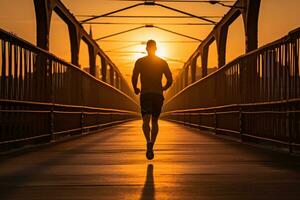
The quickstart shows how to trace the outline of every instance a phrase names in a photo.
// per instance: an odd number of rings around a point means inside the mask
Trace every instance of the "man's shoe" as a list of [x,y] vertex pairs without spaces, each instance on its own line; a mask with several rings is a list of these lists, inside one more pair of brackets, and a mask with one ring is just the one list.
[[148,160],[152,160],[154,157],[153,149],[153,145],[150,141],[148,144],[147,142],[147,149],[146,156]]
[[148,160],[152,160],[154,158],[154,154],[152,150],[146,152],[146,156]]

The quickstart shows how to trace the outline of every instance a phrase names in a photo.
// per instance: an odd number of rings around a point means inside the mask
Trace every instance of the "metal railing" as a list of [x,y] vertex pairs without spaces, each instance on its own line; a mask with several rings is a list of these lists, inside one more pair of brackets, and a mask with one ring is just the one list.
[[97,79],[73,65],[61,60],[48,52],[41,49],[15,36],[0,29],[0,120],[0,149],[5,150],[29,144],[51,141],[63,136],[83,133],[111,125],[127,121],[137,117],[138,106],[135,99],[132,98],[133,94],[126,94],[118,89],[104,82]]
[[299,147],[300,141],[300,73],[299,64],[300,60],[299,56],[300,44],[300,29],[291,32],[285,37],[272,43],[240,57],[206,77],[190,85],[175,95],[167,98],[163,110],[163,118],[203,128],[207,128],[218,133],[224,133],[240,137],[242,139],[255,139],[256,141],[269,141],[290,146],[289,147],[291,151],[293,147]]

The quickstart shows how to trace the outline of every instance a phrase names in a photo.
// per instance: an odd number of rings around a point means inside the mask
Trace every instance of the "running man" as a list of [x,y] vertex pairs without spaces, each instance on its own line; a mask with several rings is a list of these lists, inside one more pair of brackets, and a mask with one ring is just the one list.
[[[146,48],[148,55],[137,60],[134,67],[132,78],[132,84],[136,95],[141,93],[140,98],[141,113],[143,120],[143,124],[142,128],[147,142],[147,150],[146,155],[147,159],[151,160],[154,158],[153,147],[155,143],[158,132],[158,122],[159,116],[161,112],[161,108],[163,104],[164,97],[163,96],[163,91],[167,90],[171,86],[173,81],[171,72],[168,65],[166,61],[159,57],[155,55],[157,49],[155,40],[148,40],[147,43]],[[167,80],[166,85],[162,86],[162,81],[163,73]],[[139,75],[140,75],[141,89],[138,88],[137,85]],[[150,119],[151,121],[151,129],[150,126]]]

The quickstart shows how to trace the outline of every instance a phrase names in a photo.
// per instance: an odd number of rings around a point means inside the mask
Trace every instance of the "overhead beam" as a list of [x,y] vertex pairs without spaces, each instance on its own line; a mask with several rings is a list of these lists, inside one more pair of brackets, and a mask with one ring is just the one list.
[[207,37],[203,41],[196,50],[190,57],[186,63],[183,68],[187,67],[196,59],[201,55],[202,63],[203,76],[206,76],[207,72],[208,49],[210,45],[215,40],[217,44],[218,58],[218,66],[221,67],[226,63],[226,44],[227,38],[228,28],[233,21],[235,21],[242,14],[244,22],[245,38],[245,45],[246,47],[245,52],[251,51],[257,48],[257,34],[258,19],[260,4],[260,0],[238,0],[233,6],[217,24]]
[[171,30],[156,26],[152,26],[160,30],[164,30],[163,31],[171,33],[177,35],[188,38],[194,40],[201,42],[202,42],[202,40],[197,38],[193,37],[183,34],[173,31],[171,31]]
[[[84,24],[97,25],[142,25],[146,23],[136,23],[132,22],[134,23],[122,22],[87,22]],[[215,24],[209,23],[154,23],[154,25],[175,25],[192,26],[205,26],[209,25],[210,26]]]
[[[100,18],[194,18],[191,16],[186,16],[180,15],[176,16],[170,15],[109,15],[107,16],[103,16]],[[99,16],[97,15],[76,15],[76,17],[87,17],[89,18]],[[199,16],[197,17],[208,18],[221,18],[224,16]],[[87,23],[86,21],[85,23]]]
[[165,5],[153,2],[155,3],[153,4],[167,9],[170,10],[180,13],[185,15],[190,16],[194,18],[196,18],[204,21],[209,22],[213,24],[214,24],[218,23],[214,21],[203,17],[192,14],[178,9]]
[[186,12],[169,6],[157,3],[156,2],[151,0],[147,1],[147,0],[143,2],[145,3],[140,3],[136,4],[123,8],[113,11],[103,14],[91,17],[87,19],[81,21],[82,24],[89,22],[89,21],[97,19],[103,17],[109,16],[113,14],[117,13],[134,8],[140,6],[144,5],[147,6],[157,6],[179,13],[195,18],[208,22],[213,23],[211,24],[215,24],[218,23],[214,21],[206,18],[204,17],[198,16],[191,13]]
[[[140,42],[145,44],[147,42],[140,40],[101,40],[101,42],[109,42],[124,43],[133,43]],[[194,41],[182,40],[175,40],[173,41],[169,40],[171,41],[167,40],[159,40],[156,42],[165,43],[198,43],[198,41]]]
[[161,27],[155,26],[152,24],[145,24],[147,25],[137,27],[130,29],[115,33],[108,35],[95,39],[95,41],[97,41],[111,37],[119,35],[130,32],[140,29],[145,28],[156,28],[163,31],[177,35],[184,37],[201,42],[202,42],[202,40],[197,38],[193,37],[183,34],[167,29]]
[[93,20],[103,17],[107,16],[120,12],[130,9],[143,5],[145,4],[143,3],[140,3],[133,5],[123,8],[110,12],[100,15],[91,17],[91,18],[86,19],[81,21],[81,23],[85,23],[90,21]]
[[140,26],[138,27],[134,27],[136,28],[129,29],[119,32],[108,35],[95,39],[95,41],[97,41],[107,38],[119,35],[130,32],[140,29],[144,28],[146,26]]

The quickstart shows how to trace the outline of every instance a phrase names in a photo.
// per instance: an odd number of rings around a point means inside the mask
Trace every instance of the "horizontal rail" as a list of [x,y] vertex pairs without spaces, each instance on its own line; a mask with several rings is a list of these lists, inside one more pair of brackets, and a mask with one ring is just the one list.
[[111,125],[117,124],[128,120],[137,118],[139,109],[136,98],[132,92],[124,91],[120,88],[113,87],[112,85],[97,79],[79,68],[58,58],[54,55],[0,29],[0,141],[0,151],[5,151],[9,149],[39,143],[49,142],[60,138],[70,134],[81,134]]
[[36,102],[28,101],[24,101],[10,100],[0,99],[0,103],[2,104],[6,104],[8,103],[24,105],[33,106],[39,106],[56,107],[61,108],[78,109],[85,109],[94,110],[100,112],[118,112],[122,113],[122,112],[126,113],[137,114],[137,112],[132,111],[115,109],[109,108],[103,108],[84,106],[68,105],[64,104],[48,103]]
[[[15,47],[20,49],[18,51],[24,50],[22,51],[28,51],[35,54],[31,57],[35,55],[37,58],[37,55],[41,55],[52,61],[57,62],[63,66],[67,67],[80,73],[84,76],[88,76],[89,79],[92,79],[98,83],[96,84],[101,84],[105,85],[115,91],[118,92],[127,97],[132,101],[136,103],[136,99],[133,95],[133,91],[126,91],[126,92],[114,87],[110,84],[99,79],[98,79],[80,68],[64,60],[45,50],[34,45],[29,42],[10,33],[0,28],[0,42],[4,43],[2,42],[8,42],[7,46],[12,46],[10,47],[17,46]],[[29,68],[30,66],[18,66],[19,68],[23,67],[24,68]],[[5,60],[1,59],[0,61],[2,60],[2,71],[3,69],[3,63]],[[3,57],[3,53],[8,54],[8,52],[1,52]],[[26,55],[22,55],[20,54],[19,56],[24,56],[24,60]],[[11,51],[11,58],[13,55],[13,51],[12,53]],[[11,74],[11,76],[16,76],[15,74]],[[32,67],[30,68],[37,67],[38,66],[31,66]],[[21,60],[17,60],[17,62],[21,62]],[[30,64],[34,65],[34,62]],[[23,73],[27,73],[24,71],[23,69]],[[3,51],[3,45],[2,47],[2,51]],[[14,55],[14,56],[18,56],[18,55]],[[8,69],[6,69],[7,73]],[[17,64],[19,63],[14,63]],[[29,70],[28,73],[30,72]]]
[[187,125],[192,124],[196,124],[200,127],[211,127],[214,132],[227,134],[229,133],[234,137],[239,136],[242,140],[251,139],[287,145],[291,153],[300,141],[300,53],[300,29],[296,29],[283,38],[262,47],[239,57],[206,77],[186,87],[182,90],[175,93],[176,85],[167,93],[162,115],[165,119],[181,121]]
[[261,104],[241,105],[234,105],[215,108],[196,109],[174,110],[162,114],[163,119],[202,129],[210,130],[218,133],[232,136],[240,138],[242,141],[246,141],[250,139],[260,141],[275,143],[286,146],[292,152],[295,147],[299,147],[300,143],[299,131],[300,131],[299,121],[300,115],[300,99],[295,99],[287,103],[285,102],[280,104],[277,102],[273,102]]
[[[164,114],[180,113],[180,112],[184,113],[185,112],[191,112],[189,113],[197,112],[206,111],[205,113],[209,113],[208,111],[211,111],[223,109],[233,109],[238,107],[242,107],[265,106],[271,105],[274,106],[278,106],[286,103],[287,104],[298,104],[296,103],[300,102],[300,98],[297,98],[293,99],[289,99],[281,101],[263,102],[254,103],[236,104],[232,104],[220,106],[207,107],[203,108],[197,108],[185,109],[181,109],[169,111],[164,112]],[[287,111],[290,112],[294,112],[292,111]],[[212,112],[211,112],[212,114],[214,113]]]
[[13,140],[5,141],[0,142],[0,145],[8,144],[10,143],[14,143],[26,141],[33,140],[37,139],[51,136],[51,134],[42,134],[44,135],[40,135],[26,138],[18,139]]

